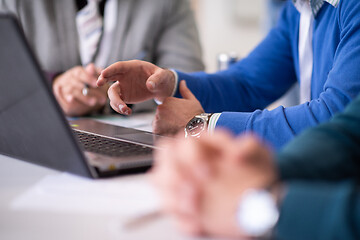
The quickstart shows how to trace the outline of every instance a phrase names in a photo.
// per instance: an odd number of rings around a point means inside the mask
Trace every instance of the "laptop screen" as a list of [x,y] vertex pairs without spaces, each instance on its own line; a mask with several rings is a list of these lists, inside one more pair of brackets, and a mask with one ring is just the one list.
[[7,14],[0,14],[0,132],[0,153],[25,160],[30,162],[57,169],[62,171],[66,171],[85,176],[91,176],[90,172],[83,155],[73,136],[70,128],[47,83],[39,66],[26,41],[23,33],[14,17]]

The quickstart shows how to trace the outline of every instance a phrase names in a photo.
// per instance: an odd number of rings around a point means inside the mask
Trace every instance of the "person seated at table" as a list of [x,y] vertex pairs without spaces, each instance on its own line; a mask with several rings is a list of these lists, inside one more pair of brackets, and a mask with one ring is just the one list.
[[264,237],[269,234],[274,239],[300,240],[307,239],[355,239],[360,239],[360,95],[342,114],[338,114],[330,121],[308,130],[296,138],[277,154],[272,153],[268,145],[253,135],[246,135],[235,138],[226,132],[217,132],[213,135],[205,135],[197,139],[185,139],[181,136],[175,139],[169,139],[158,145],[164,150],[158,150],[155,155],[155,165],[152,171],[152,177],[162,198],[164,211],[172,215],[180,229],[188,233],[213,236],[246,239],[250,237]]
[[[108,90],[112,108],[120,113],[132,113],[126,104],[133,103],[155,98],[162,102],[158,107],[154,123],[154,133],[170,135],[183,130],[190,120],[204,124],[203,130],[213,131],[215,127],[225,127],[237,135],[247,131],[253,131],[268,141],[274,148],[279,149],[295,136],[307,128],[328,120],[336,113],[340,111],[360,92],[360,30],[360,1],[354,0],[341,1],[307,0],[286,1],[278,24],[258,46],[244,59],[232,65],[228,70],[210,74],[202,72],[187,74],[181,72],[163,69],[147,62],[135,61],[115,63],[103,71],[98,81],[99,86],[114,81],[118,81]],[[263,109],[284,94],[297,80],[300,85],[301,104],[293,107],[285,108],[281,106],[271,111]],[[182,79],[186,82],[179,85]]]
[[[154,1],[140,0],[136,1],[114,0],[40,0],[33,1],[22,0],[0,0],[0,11],[11,12],[17,16],[28,40],[38,59],[42,68],[46,73],[52,84],[53,91],[60,105],[66,114],[70,116],[80,116],[95,112],[107,105],[107,86],[99,88],[95,85],[101,69],[114,62],[122,60],[139,59],[151,62],[165,68],[175,68],[188,72],[204,70],[201,56],[201,49],[194,17],[188,0],[158,0]],[[156,104],[150,104],[150,109],[155,109]]]

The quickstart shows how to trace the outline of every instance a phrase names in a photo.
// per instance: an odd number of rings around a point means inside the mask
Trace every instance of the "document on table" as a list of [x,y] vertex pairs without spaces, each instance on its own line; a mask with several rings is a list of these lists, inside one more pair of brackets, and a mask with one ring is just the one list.
[[124,127],[133,128],[144,131],[152,132],[152,123],[155,113],[153,112],[149,112],[145,113],[137,113],[130,116],[112,115],[103,115],[92,117],[91,118],[104,123],[120,126]]
[[102,180],[103,179],[95,180],[87,179],[66,173],[56,175],[49,175],[41,180],[13,201],[12,206],[13,210],[28,210],[62,212],[92,214],[103,214],[114,215],[124,217],[134,217],[151,212],[153,212],[159,209],[159,202],[155,191],[145,175],[128,176]]

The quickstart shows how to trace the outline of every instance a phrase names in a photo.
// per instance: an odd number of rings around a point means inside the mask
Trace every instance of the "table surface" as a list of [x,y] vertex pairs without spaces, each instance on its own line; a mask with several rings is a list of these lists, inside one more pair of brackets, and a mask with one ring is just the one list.
[[[2,155],[0,156],[0,239],[8,240],[29,239],[46,240],[50,239],[54,240],[61,239],[100,239],[104,240],[111,239],[155,239],[159,240],[164,239],[194,239],[183,235],[176,231],[171,221],[165,216],[153,219],[138,226],[130,229],[124,228],[124,221],[128,221],[128,215],[123,215],[117,211],[112,214],[108,212],[95,211],[63,211],[60,209],[66,209],[65,203],[60,201],[68,193],[60,191],[58,187],[54,184],[46,187],[54,192],[47,193],[59,197],[59,201],[54,201],[56,206],[52,210],[51,208],[34,207],[30,204],[26,207],[22,207],[15,204],[18,200],[24,197],[29,191],[34,193],[34,186],[39,186],[47,179],[52,178],[60,178],[64,176],[63,173]],[[137,182],[147,181],[144,173],[138,175],[122,176],[106,180],[110,185]],[[103,121],[113,123],[117,125],[128,125],[129,119],[120,119],[112,118],[99,118]],[[140,118],[145,119],[151,125],[151,117],[148,113],[146,118],[140,115]],[[80,198],[85,203],[92,200],[93,195],[90,194],[88,199]],[[150,128],[138,122],[140,129],[146,130]],[[52,205],[43,199],[39,198],[40,202]],[[72,175],[68,174],[67,179],[72,179]],[[98,180],[85,180],[88,181],[94,181],[94,186]],[[133,203],[130,208],[136,209]]]

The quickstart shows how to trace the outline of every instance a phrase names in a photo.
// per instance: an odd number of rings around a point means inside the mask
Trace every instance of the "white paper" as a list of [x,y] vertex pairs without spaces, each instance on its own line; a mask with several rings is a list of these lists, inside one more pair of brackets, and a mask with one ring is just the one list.
[[43,179],[13,201],[12,208],[16,210],[37,210],[61,212],[109,215],[114,215],[120,217],[131,217],[158,210],[159,208],[159,202],[157,197],[155,191],[145,175],[139,175],[100,180],[92,180],[79,177],[65,173],[57,175],[49,175]]
[[128,116],[122,116],[118,115],[112,116],[102,116],[94,117],[92,118],[96,120],[105,123],[129,128],[133,128],[144,131],[151,132],[152,132],[152,122],[155,114],[156,113],[153,112],[149,113],[138,113]]

